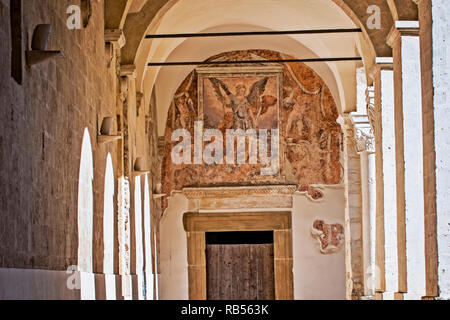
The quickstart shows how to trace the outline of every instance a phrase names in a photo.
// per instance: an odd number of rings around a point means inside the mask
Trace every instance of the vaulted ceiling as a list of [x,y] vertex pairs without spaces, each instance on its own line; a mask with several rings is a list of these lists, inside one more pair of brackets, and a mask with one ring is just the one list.
[[[190,66],[176,67],[147,67],[147,62],[182,61],[190,60],[201,61],[221,52],[245,49],[269,49],[289,54],[297,58],[322,57],[339,57],[361,55],[367,69],[373,64],[375,56],[383,57],[392,55],[391,49],[385,42],[394,20],[417,20],[417,7],[412,0],[219,0],[210,1],[200,0],[116,0],[106,2],[105,24],[108,29],[123,29],[126,40],[126,44],[122,50],[122,64],[134,64],[138,68],[137,88],[144,93],[148,104],[151,94],[156,96],[158,111],[158,126],[161,134],[164,130],[166,115],[172,97],[179,84],[194,67]],[[329,86],[341,111],[346,113],[355,109],[354,75],[357,64],[353,62],[339,62],[335,63],[316,63],[312,66]],[[184,39],[145,39],[146,34],[277,30],[355,28],[362,28],[364,33],[358,34],[298,35],[281,36]],[[366,22],[373,13],[367,9],[374,4],[380,8],[381,18],[381,29],[367,29]]]

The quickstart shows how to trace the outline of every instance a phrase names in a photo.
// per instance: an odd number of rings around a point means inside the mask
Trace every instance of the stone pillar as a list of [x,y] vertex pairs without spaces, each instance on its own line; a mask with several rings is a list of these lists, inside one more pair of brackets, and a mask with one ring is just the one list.
[[393,48],[394,66],[395,126],[397,178],[397,209],[398,263],[398,286],[399,292],[404,293],[403,298],[408,299],[419,299],[426,295],[425,241],[424,213],[423,138],[422,104],[419,26],[419,21],[396,21],[387,39],[389,45]]
[[[118,134],[122,134],[123,129],[122,118],[123,105],[128,93],[128,89],[125,82],[120,75],[120,53],[121,49],[126,43],[124,35],[122,31],[118,29],[106,29],[104,34],[105,46],[105,50],[107,53],[107,65],[110,70],[112,76],[114,76],[116,88],[116,117]],[[128,214],[129,208],[129,204],[123,191],[129,192],[128,186],[124,183],[123,174],[123,140],[117,141],[117,164],[116,177],[119,177],[115,192],[117,195],[118,204],[117,205],[118,209],[116,213],[116,218],[119,224],[126,220],[122,219]],[[123,275],[122,270],[126,269],[124,262],[125,252],[121,246],[121,242],[117,241],[114,245],[114,274],[119,275]],[[126,236],[120,231],[124,229],[117,227],[114,231],[114,239],[124,238]],[[121,289],[117,287],[118,296]]]
[[397,183],[396,166],[396,153],[394,103],[394,86],[393,59],[388,57],[384,58],[380,57],[376,59],[375,67],[372,71],[372,77],[374,81],[374,98],[371,97],[371,90],[368,90],[368,113],[374,128],[376,147],[377,204],[376,241],[376,263],[378,276],[376,276],[376,295],[378,299],[394,299],[398,290],[397,213],[397,198],[396,187]]
[[449,208],[450,176],[448,155],[450,131],[448,105],[448,93],[450,89],[450,73],[448,72],[450,64],[450,53],[449,26],[450,2],[446,0],[413,0],[418,6],[420,26],[422,91],[423,128],[424,150],[424,182],[425,204],[425,244],[427,283],[427,299],[438,297],[445,299],[450,299],[450,273],[448,272],[450,263],[450,253],[448,242],[450,235],[450,212]]
[[375,233],[376,219],[375,157],[375,143],[373,134],[373,130],[369,121],[366,96],[367,86],[367,77],[364,67],[358,67],[356,73],[357,95],[356,108],[356,112],[350,114],[354,129],[354,137],[356,150],[360,157],[361,179],[362,228],[362,252],[364,295],[364,299],[373,299],[375,291],[375,278],[376,274],[375,259],[375,241],[376,237]]
[[[444,299],[450,299],[450,250],[449,246],[450,230],[450,168],[450,160],[449,156],[450,144],[450,112],[449,108],[450,100],[450,43],[449,26],[450,2],[446,0],[431,0],[432,8],[432,52],[433,56],[432,61],[432,65],[434,96],[434,124],[436,180],[436,217],[433,217],[433,212],[429,212],[427,219],[429,223],[426,231],[431,239],[428,247],[430,256],[429,261],[426,265],[431,265],[430,280],[432,280],[433,264],[433,250],[434,246],[432,237],[433,233],[433,220],[437,227],[438,282],[440,291],[439,296]],[[430,288],[430,295],[433,294],[432,288]]]
[[120,128],[123,135],[123,139],[120,146],[122,158],[121,175],[118,184],[122,186],[119,191],[119,220],[120,273],[122,277],[122,295],[125,300],[131,300],[133,295],[132,292],[132,273],[135,269],[135,241],[135,227],[134,216],[130,213],[134,212],[130,195],[134,188],[131,185],[133,174],[133,169],[130,149],[129,118],[131,111],[132,94],[135,90],[130,90],[133,86],[136,76],[136,70],[127,66],[122,66],[119,73],[120,79],[120,95],[122,103],[121,122]]
[[373,133],[367,116],[363,114],[352,113],[352,120],[354,125],[355,137],[354,135],[356,150],[360,157],[361,179],[362,218],[362,244],[363,254],[362,259],[363,265],[364,295],[366,299],[371,299],[375,293],[375,289],[376,265],[375,261],[376,217],[376,187],[375,164],[375,143]]
[[344,147],[344,173],[345,195],[345,242],[346,284],[346,296],[348,300],[355,300],[359,299],[364,295],[363,288],[362,247],[361,226],[362,222],[361,211],[361,177],[360,158],[356,151],[354,135],[354,129],[349,114],[341,115],[338,121],[341,125],[344,133],[344,139],[343,143]]

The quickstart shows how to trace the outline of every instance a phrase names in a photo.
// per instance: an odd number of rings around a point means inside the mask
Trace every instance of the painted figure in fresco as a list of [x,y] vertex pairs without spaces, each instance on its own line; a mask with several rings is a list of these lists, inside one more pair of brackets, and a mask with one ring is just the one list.
[[[266,77],[254,83],[250,90],[250,94],[246,95],[247,91],[247,87],[241,83],[236,85],[235,90],[235,94],[232,93],[224,82],[216,78],[209,78],[215,90],[218,99],[221,101],[224,108],[231,108],[233,115],[232,127],[226,129],[240,129],[244,130],[251,129],[257,129],[258,119],[261,115],[267,112],[269,108],[275,105],[277,101],[276,97],[266,96],[262,97],[269,79],[270,78]],[[225,119],[230,118],[225,111]]]
[[342,246],[344,238],[344,227],[340,224],[327,224],[322,220],[317,220],[313,222],[312,231],[312,236],[318,240],[320,244],[320,250],[322,254],[327,254],[334,253],[340,250]]
[[177,117],[179,121],[181,128],[190,130],[193,126],[193,122],[196,113],[194,107],[192,99],[190,97],[188,92],[184,92],[175,96],[175,104],[177,113]]
[[291,109],[287,121],[286,127],[286,131],[287,135],[291,137],[293,136],[300,137],[301,140],[308,140],[308,137],[311,130],[311,125],[308,119],[305,114],[311,107],[309,103],[300,103],[297,99],[298,94],[297,90],[293,90],[292,88],[287,88],[287,90],[291,94],[286,98],[284,99],[283,104],[284,108]]

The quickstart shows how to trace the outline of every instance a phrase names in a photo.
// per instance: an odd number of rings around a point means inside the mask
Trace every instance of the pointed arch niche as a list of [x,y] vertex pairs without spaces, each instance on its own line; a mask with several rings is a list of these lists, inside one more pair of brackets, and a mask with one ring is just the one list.
[[103,221],[104,235],[104,256],[103,271],[105,275],[106,299],[109,300],[116,300],[116,282],[114,272],[114,230],[115,226],[114,209],[115,182],[114,171],[111,154],[108,154],[107,159],[105,177],[104,202],[104,217]]
[[84,132],[81,154],[78,193],[78,270],[80,271],[81,295],[81,300],[95,300],[95,280],[93,272],[93,185],[93,156],[90,135],[87,127]]

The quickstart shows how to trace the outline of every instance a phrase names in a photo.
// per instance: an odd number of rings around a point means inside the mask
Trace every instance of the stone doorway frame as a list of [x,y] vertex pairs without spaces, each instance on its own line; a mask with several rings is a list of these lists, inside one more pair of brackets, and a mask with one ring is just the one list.
[[183,223],[187,236],[188,273],[189,291],[189,300],[207,300],[206,257],[205,252],[206,248],[206,241],[205,236],[207,232],[248,231],[274,231],[274,254],[275,300],[293,300],[293,277],[292,224],[292,211],[264,211],[262,212],[210,212],[206,213],[190,212],[185,213],[183,217]]

